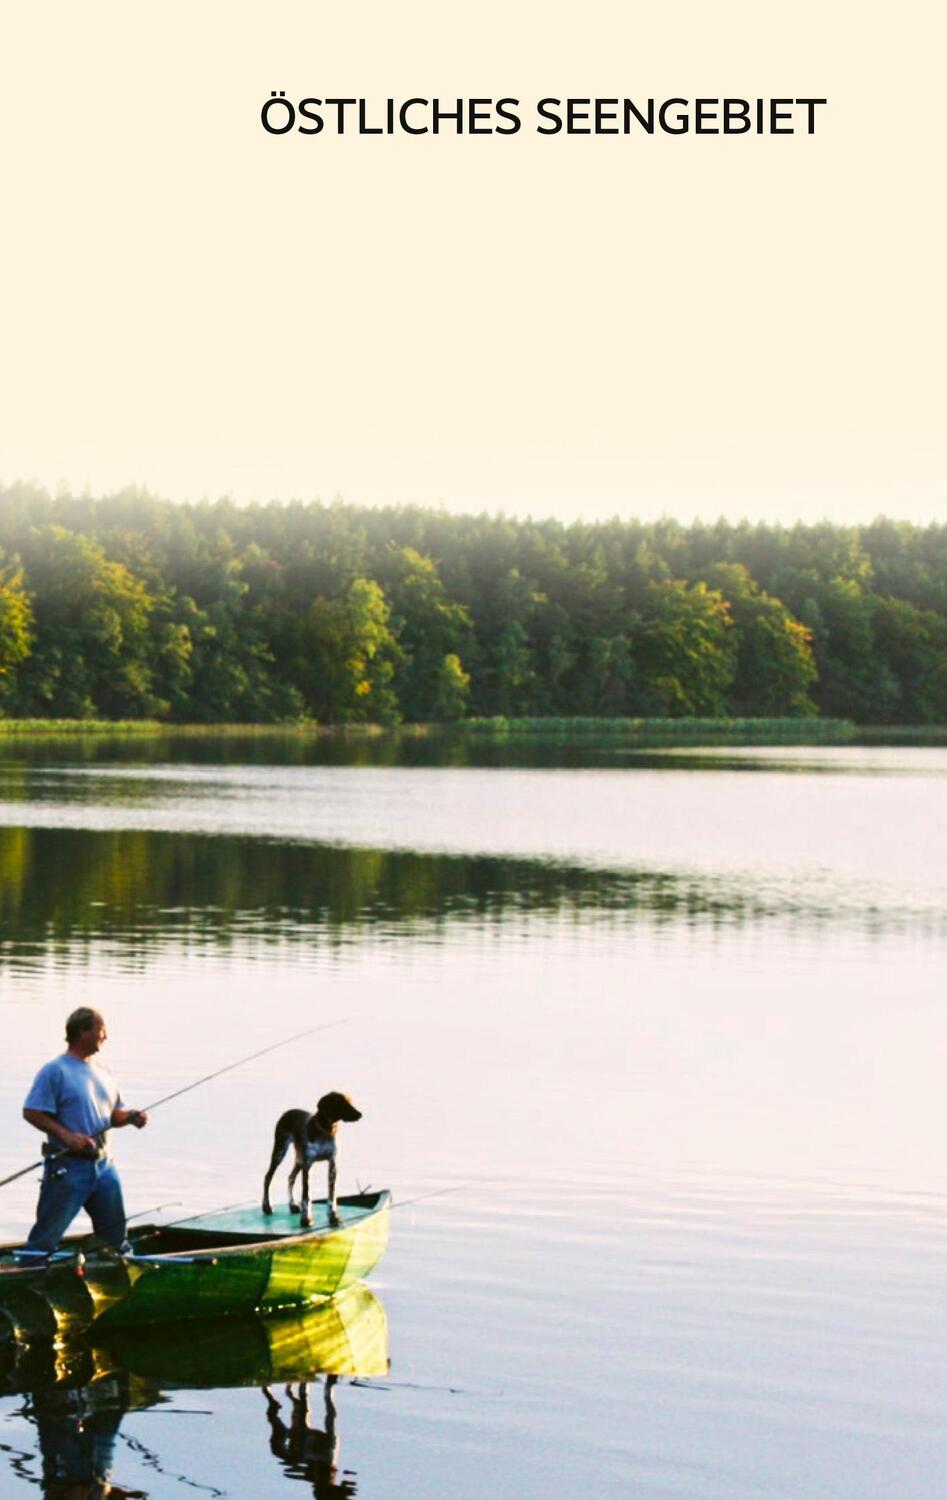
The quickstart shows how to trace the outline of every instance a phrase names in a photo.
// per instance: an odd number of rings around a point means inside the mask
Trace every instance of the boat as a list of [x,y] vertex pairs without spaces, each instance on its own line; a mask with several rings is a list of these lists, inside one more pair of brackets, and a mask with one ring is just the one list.
[[339,1224],[330,1224],[327,1200],[312,1203],[313,1226],[301,1230],[298,1217],[285,1207],[265,1216],[259,1207],[221,1210],[166,1225],[148,1224],[129,1228],[130,1254],[117,1254],[89,1235],[68,1238],[52,1259],[38,1267],[24,1244],[0,1246],[0,1333],[21,1341],[71,1339],[94,1327],[96,1335],[111,1329],[189,1319],[273,1312],[328,1300],[371,1273],[386,1250],[391,1193],[385,1190],[338,1198]]

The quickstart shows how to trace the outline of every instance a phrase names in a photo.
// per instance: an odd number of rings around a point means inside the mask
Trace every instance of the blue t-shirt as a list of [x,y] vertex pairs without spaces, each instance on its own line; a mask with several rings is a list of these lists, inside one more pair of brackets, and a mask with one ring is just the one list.
[[[67,1052],[40,1068],[23,1107],[45,1112],[70,1131],[96,1136],[108,1129],[113,1109],[122,1106],[119,1090],[109,1070],[95,1059],[82,1060]],[[60,1150],[62,1142],[50,1135],[50,1143]]]

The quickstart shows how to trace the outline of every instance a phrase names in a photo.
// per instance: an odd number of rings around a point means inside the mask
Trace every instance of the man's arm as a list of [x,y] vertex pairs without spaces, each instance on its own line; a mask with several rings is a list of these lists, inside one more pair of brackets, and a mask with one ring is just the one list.
[[24,1119],[38,1130],[60,1141],[64,1149],[74,1151],[95,1150],[98,1144],[93,1138],[83,1133],[70,1131],[62,1125],[51,1115],[43,1111],[24,1107],[23,1112]]
[[126,1109],[122,1107],[116,1107],[112,1112],[110,1124],[115,1128],[121,1128],[127,1125],[132,1125],[139,1130],[148,1123],[148,1114],[144,1111],[133,1109]]

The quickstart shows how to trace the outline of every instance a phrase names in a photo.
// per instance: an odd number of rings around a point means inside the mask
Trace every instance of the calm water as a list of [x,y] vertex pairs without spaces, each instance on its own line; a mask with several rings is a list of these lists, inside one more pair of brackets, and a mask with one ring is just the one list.
[[[94,1442],[116,1485],[158,1500],[192,1491],[218,1496],[518,1497],[925,1497],[947,1493],[947,1157],[943,1076],[947,1055],[943,962],[947,939],[947,750],[899,748],[621,754],[611,747],[480,756],[481,764],[407,764],[376,746],[348,765],[338,749],[200,743],[195,746],[4,746],[0,755],[0,997],[7,1021],[0,1081],[4,1176],[36,1155],[36,1139],[18,1117],[27,1080],[58,1047],[66,1011],[93,1002],[111,1023],[107,1054],[130,1103],[143,1103],[320,1020],[342,1024],[219,1079],[156,1112],[148,1131],[115,1137],[131,1212],[166,1203],[165,1218],[256,1198],[276,1115],[342,1087],[365,1112],[342,1139],[341,1190],[389,1185],[397,1197],[390,1250],[348,1319],[375,1332],[375,1365],[354,1373],[327,1352],[324,1320],[161,1334],[106,1351],[36,1352],[0,1373],[0,1494],[27,1494],[56,1456]],[[3,1189],[0,1231],[20,1237],[31,1222],[35,1179]]]

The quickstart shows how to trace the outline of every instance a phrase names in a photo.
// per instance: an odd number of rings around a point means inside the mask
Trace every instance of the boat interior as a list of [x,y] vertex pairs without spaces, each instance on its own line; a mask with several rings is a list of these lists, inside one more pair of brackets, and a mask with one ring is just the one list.
[[[324,1199],[312,1201],[312,1227],[303,1231],[297,1213],[282,1205],[272,1215],[264,1215],[258,1204],[209,1212],[175,1223],[130,1225],[128,1233],[135,1255],[193,1254],[220,1249],[282,1241],[301,1234],[319,1234],[330,1230],[328,1201]],[[389,1201],[387,1190],[339,1197],[338,1204],[342,1225],[363,1219]],[[80,1252],[88,1253],[101,1248],[93,1235],[87,1233],[66,1238],[53,1259],[57,1261],[70,1259]],[[23,1269],[23,1245],[0,1246],[0,1267],[8,1262]]]

